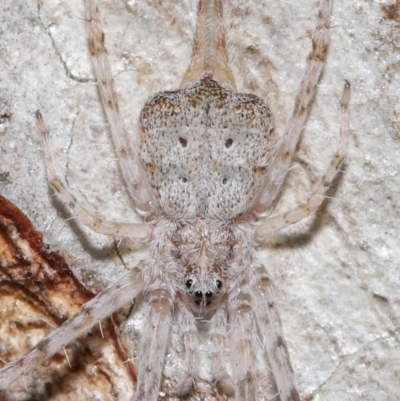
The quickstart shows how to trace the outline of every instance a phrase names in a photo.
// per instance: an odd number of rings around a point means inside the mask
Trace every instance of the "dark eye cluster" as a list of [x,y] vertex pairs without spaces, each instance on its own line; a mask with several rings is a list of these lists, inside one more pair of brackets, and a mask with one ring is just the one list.
[[[189,290],[191,288],[193,284],[193,280],[191,279],[190,279],[186,281],[186,286]],[[216,285],[218,289],[221,289],[222,287],[222,281],[220,280],[216,280]],[[209,291],[206,294],[210,293],[211,294],[213,293]],[[196,293],[199,292],[198,290]]]
[[[198,305],[205,305],[207,306],[211,304],[211,299],[214,295],[214,291],[206,291],[203,295],[203,291],[197,290],[193,295],[195,299],[195,303]],[[193,284],[193,280],[192,279],[188,279],[185,284],[188,289],[190,289],[191,288]],[[220,280],[216,280],[216,286],[219,291],[222,287],[222,281]]]

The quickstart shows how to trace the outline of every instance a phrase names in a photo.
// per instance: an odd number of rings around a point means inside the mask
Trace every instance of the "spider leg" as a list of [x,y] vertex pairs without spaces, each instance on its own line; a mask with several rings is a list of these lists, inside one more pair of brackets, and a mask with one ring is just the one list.
[[46,338],[41,341],[27,353],[14,361],[8,364],[0,370],[0,390],[4,390],[16,380],[25,374],[31,371],[44,362],[64,347],[71,343],[78,337],[89,330],[97,323],[128,303],[139,294],[144,289],[145,282],[141,269],[137,268],[124,275],[94,298],[85,304],[79,312],[61,326],[55,330]]
[[340,139],[338,148],[332,160],[328,169],[325,174],[318,183],[306,202],[287,212],[266,218],[260,221],[259,225],[256,229],[256,240],[261,243],[269,234],[275,231],[281,230],[305,218],[318,209],[324,200],[326,192],[329,188],[336,176],[345,157],[345,145],[348,134],[348,106],[350,94],[350,84],[346,81],[341,100],[341,118]]
[[136,401],[157,401],[160,389],[161,380],[166,350],[169,338],[169,333],[171,322],[171,316],[173,304],[170,293],[165,289],[163,284],[160,284],[159,288],[153,287],[155,289],[150,290],[147,295],[147,299],[150,306],[150,311],[145,326],[140,350],[140,354],[138,366],[138,378],[136,395],[135,397]]
[[307,119],[324,66],[327,54],[329,39],[329,25],[333,0],[321,0],[318,13],[319,17],[317,26],[313,34],[312,41],[312,50],[308,57],[307,61],[306,70],[298,93],[295,102],[293,113],[284,134],[280,140],[268,166],[268,175],[266,178],[266,184],[253,209],[258,215],[263,215],[273,207],[284,181],[299,140],[301,132]]
[[235,401],[252,401],[256,400],[256,356],[254,350],[254,346],[257,342],[253,310],[252,306],[253,302],[251,294],[246,286],[242,286],[240,292],[230,300],[228,306],[230,347],[232,355],[232,379],[235,395]]
[[294,373],[291,365],[290,358],[284,338],[280,317],[276,308],[275,297],[271,281],[264,267],[259,267],[256,271],[256,286],[255,284],[256,300],[254,310],[259,330],[270,364],[280,398],[280,401],[301,401],[295,386]]
[[209,334],[211,342],[211,355],[213,372],[213,376],[216,380],[217,386],[222,393],[230,397],[234,395],[234,390],[231,378],[230,378],[226,369],[227,364],[223,354],[226,349],[225,344],[225,339],[227,335],[227,317],[226,308],[221,307],[211,319]]
[[187,396],[194,387],[197,373],[197,365],[198,361],[196,357],[198,346],[197,329],[193,314],[183,305],[179,309],[179,327],[181,327],[183,332],[183,339],[185,350],[185,358],[182,377],[178,382],[177,389],[177,394],[180,396]]
[[87,209],[80,204],[64,184],[55,171],[54,164],[51,152],[49,133],[46,128],[40,111],[37,111],[36,114],[38,129],[43,139],[47,174],[49,185],[57,192],[73,211],[81,222],[93,230],[103,234],[129,237],[135,239],[145,239],[148,233],[149,228],[146,224],[110,222],[105,220],[101,215],[91,210]]
[[[227,320],[226,309],[221,306],[215,313],[208,322],[204,322],[209,328],[208,332],[211,342],[211,355],[213,375],[222,393],[229,396],[234,395],[234,390],[230,379],[225,367],[226,363],[223,357],[225,348],[224,339],[226,335]],[[195,381],[198,373],[198,328],[191,312],[183,306],[179,311],[179,326],[183,328],[183,338],[185,349],[185,362],[183,370],[185,372],[178,384],[176,393],[180,396],[184,396],[188,395],[195,385]],[[199,325],[204,324],[200,320]]]
[[95,0],[86,0],[86,14],[88,22],[89,44],[94,69],[104,110],[109,124],[115,149],[120,165],[121,171],[129,192],[134,200],[137,207],[144,212],[149,212],[154,201],[150,188],[140,162],[138,151],[139,147],[137,143],[132,143],[132,139],[127,133],[121,116],[113,83],[110,66],[105,45],[104,33],[102,29],[97,5]]

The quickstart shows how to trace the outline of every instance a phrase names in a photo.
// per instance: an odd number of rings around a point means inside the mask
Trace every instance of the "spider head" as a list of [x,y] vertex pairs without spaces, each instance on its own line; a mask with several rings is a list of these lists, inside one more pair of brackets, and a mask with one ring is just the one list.
[[185,280],[186,293],[192,305],[192,309],[199,310],[209,309],[213,309],[220,303],[216,301],[219,300],[222,291],[223,283],[221,279],[216,277],[210,277],[205,280],[196,275],[193,274],[188,277]]

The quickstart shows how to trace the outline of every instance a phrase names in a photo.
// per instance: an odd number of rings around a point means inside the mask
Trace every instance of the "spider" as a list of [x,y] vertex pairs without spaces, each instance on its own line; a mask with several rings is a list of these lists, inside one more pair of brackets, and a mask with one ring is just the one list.
[[30,371],[99,322],[136,298],[147,303],[149,309],[140,346],[136,400],[154,401],[158,398],[170,329],[173,321],[179,326],[185,350],[184,372],[177,381],[176,394],[185,397],[193,391],[198,375],[198,335],[204,335],[209,345],[208,354],[212,361],[212,377],[221,393],[238,401],[257,400],[257,366],[254,362],[257,349],[261,348],[275,379],[278,398],[282,401],[294,401],[299,399],[274,297],[271,280],[264,265],[257,257],[255,246],[263,242],[269,234],[284,229],[308,216],[319,208],[344,159],[344,146],[348,131],[347,126],[350,85],[345,83],[341,101],[341,124],[339,145],[324,176],[320,179],[306,202],[280,215],[270,215],[278,199],[312,103],[327,55],[332,0],[321,0],[317,27],[313,36],[313,45],[291,118],[283,135],[279,136],[273,129],[273,120],[268,106],[257,96],[238,92],[230,65],[224,21],[224,5],[222,0],[200,0],[191,60],[178,90],[158,93],[147,101],[140,114],[138,138],[130,138],[127,134],[119,111],[97,7],[94,0],[86,0],[90,51],[102,101],[125,183],[143,220],[141,224],[108,222],[96,213],[81,206],[58,177],[53,166],[48,133],[41,114],[37,112],[38,129],[44,139],[46,162],[49,183],[85,225],[100,233],[142,240],[148,247],[147,253],[136,266],[82,307],[80,311],[24,355],[0,370],[0,389],[4,389],[21,376]]

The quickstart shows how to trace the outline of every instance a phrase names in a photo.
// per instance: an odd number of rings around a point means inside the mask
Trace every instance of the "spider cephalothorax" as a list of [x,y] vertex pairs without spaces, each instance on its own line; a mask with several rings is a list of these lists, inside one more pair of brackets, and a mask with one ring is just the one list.
[[243,278],[246,272],[245,266],[251,258],[253,251],[250,226],[245,224],[239,225],[234,222],[218,221],[207,219],[198,219],[176,222],[167,220],[157,227],[153,233],[154,242],[150,247],[153,251],[153,261],[163,260],[167,267],[164,274],[168,277],[174,292],[187,301],[188,307],[197,313],[205,313],[209,314],[219,308],[228,298],[228,293],[233,292],[232,283]]

